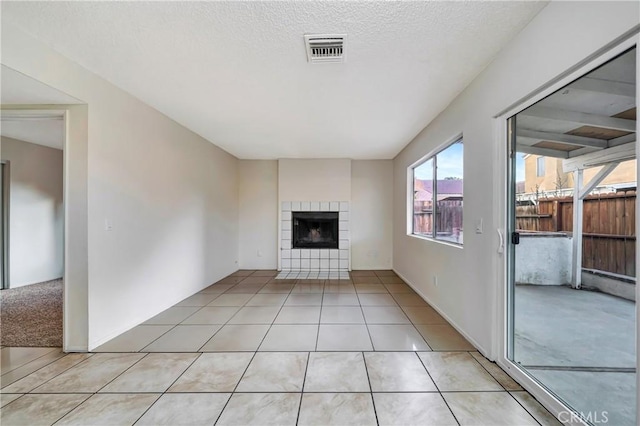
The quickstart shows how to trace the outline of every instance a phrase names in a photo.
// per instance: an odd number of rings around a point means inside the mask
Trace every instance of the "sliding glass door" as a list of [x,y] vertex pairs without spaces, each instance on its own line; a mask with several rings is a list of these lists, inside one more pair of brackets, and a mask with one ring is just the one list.
[[509,256],[508,321],[508,358],[574,411],[565,413],[561,421],[577,415],[591,424],[636,425],[636,374],[635,311],[637,174],[636,145],[636,49],[633,48],[574,81],[509,119],[510,189],[508,252]]

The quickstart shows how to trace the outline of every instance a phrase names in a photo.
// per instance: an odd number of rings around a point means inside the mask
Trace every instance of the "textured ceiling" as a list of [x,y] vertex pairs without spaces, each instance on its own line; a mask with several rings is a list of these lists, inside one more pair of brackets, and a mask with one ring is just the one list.
[[[539,2],[296,2],[2,2],[2,21],[15,24],[52,46],[59,52],[120,87],[239,158],[392,158],[423,128],[491,61],[498,51],[528,23],[546,3]],[[347,63],[308,65],[303,40],[303,33],[347,33]]]

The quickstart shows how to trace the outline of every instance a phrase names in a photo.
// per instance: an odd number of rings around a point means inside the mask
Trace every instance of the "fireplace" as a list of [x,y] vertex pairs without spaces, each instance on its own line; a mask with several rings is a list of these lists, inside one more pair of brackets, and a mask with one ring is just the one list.
[[338,231],[339,227],[339,212],[322,212],[304,211],[302,212],[292,212],[292,248],[331,249],[338,249],[339,237]]
[[349,208],[351,204],[347,201],[281,201],[280,214],[280,252],[278,268],[279,270],[278,279],[348,279],[350,266],[350,215]]

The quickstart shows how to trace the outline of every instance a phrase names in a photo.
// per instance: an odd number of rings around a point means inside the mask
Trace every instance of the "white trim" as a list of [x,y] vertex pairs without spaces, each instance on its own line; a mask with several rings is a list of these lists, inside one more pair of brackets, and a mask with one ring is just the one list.
[[[640,366],[638,362],[638,355],[640,352],[640,327],[639,323],[640,313],[639,303],[637,301],[640,301],[640,286],[636,285],[635,287],[636,291],[636,344],[636,372]],[[640,95],[640,83],[638,80],[638,73],[640,70],[640,56],[638,53],[637,49],[640,44],[640,35],[636,34],[632,39],[636,45],[636,106]],[[640,408],[640,374],[636,374],[636,412]],[[638,202],[636,200],[636,224],[640,223],[640,211],[637,207]],[[636,265],[640,265],[640,250],[638,250],[636,242]],[[640,155],[640,144],[636,143],[636,160]],[[640,269],[636,268],[636,283],[640,282]],[[640,171],[637,167],[637,163],[636,162],[637,175],[636,182],[640,180]],[[636,119],[636,136],[638,133],[638,123]],[[639,417],[637,413],[636,413],[636,421]]]
[[434,309],[458,332],[467,340],[480,352],[484,355],[486,354],[486,349],[479,344],[473,337],[469,335],[450,317],[434,303],[425,295],[421,292],[417,286],[413,285],[411,281],[395,269],[391,269],[424,300]]
[[405,186],[406,190],[406,217],[405,221],[406,227],[406,234],[409,236],[413,235],[413,211],[415,188],[415,182],[413,176],[413,167],[408,167],[406,170],[406,182]]
[[[125,326],[121,327],[105,336],[95,340],[90,340],[88,344],[88,348],[83,349],[82,351],[87,352],[92,352],[97,348],[113,339],[130,330],[142,324],[150,318],[137,317],[137,319]],[[161,312],[174,305],[171,305],[166,308],[159,312]]]
[[[508,360],[503,360],[499,359],[495,362],[510,376],[527,391],[531,394],[553,415],[558,418],[561,413],[572,412],[569,408],[565,406],[562,402],[540,385],[537,381],[520,369],[518,365]],[[581,420],[576,416],[571,416],[569,421],[563,424],[590,426]]]
[[85,347],[67,346],[63,348],[63,352],[68,353],[86,353],[91,352]]
[[435,238],[419,234],[410,233],[408,236],[411,237],[426,241],[437,243],[445,245],[459,249],[463,249],[464,248],[463,243],[456,243],[451,241],[440,239]]
[[64,120],[65,110],[2,110],[2,114],[0,114],[0,121],[27,121],[25,122],[34,121],[60,121]]
[[447,141],[438,145],[435,149],[432,150],[427,154],[423,156],[417,161],[411,164],[408,168],[412,169],[418,166],[426,161],[430,158],[435,156],[449,147],[460,140],[463,140],[463,133],[461,132],[454,137],[447,139]]
[[[437,161],[436,157],[442,152],[457,143],[461,141],[464,147],[464,139],[463,132],[459,132],[455,137],[447,139],[447,142],[440,144],[432,151],[407,167],[407,216],[406,220],[407,236],[414,237],[424,240],[437,242],[462,248],[463,244],[440,239],[436,237],[430,237],[414,233],[413,224],[414,217],[415,177],[414,169],[418,167],[431,159],[434,159],[434,167],[432,180],[434,185],[433,192],[434,198],[437,199]],[[464,154],[463,152],[462,164],[464,173]],[[463,217],[463,226],[462,230],[464,230],[464,214]],[[463,185],[463,195],[464,193],[464,183]],[[434,211],[436,206],[434,202]]]
[[68,182],[69,178],[68,173],[69,150],[67,144],[68,144],[69,122],[68,116],[70,111],[66,108],[54,109],[48,109],[28,108],[22,109],[17,106],[7,106],[9,107],[0,109],[0,117],[10,119],[27,120],[33,117],[62,120],[64,129],[63,134],[62,148],[63,154],[63,183],[62,181],[63,193],[62,201],[63,207],[63,270],[62,276],[63,284],[62,347],[63,352],[87,352],[87,347],[80,347],[70,346],[68,342],[68,320],[70,305],[68,298],[69,294],[68,286],[68,282],[65,278],[68,268],[68,254],[69,210],[67,200]]
[[282,271],[282,250],[283,250],[281,238],[282,238],[282,228],[281,224],[282,220],[282,203],[278,200],[278,206],[277,229],[277,271]]
[[[509,197],[508,184],[507,123],[508,119],[629,49],[640,45],[639,28],[634,29],[595,52],[587,58],[498,113],[494,117],[496,121],[494,126],[497,161],[494,174],[496,195],[495,208],[498,228],[505,236],[508,229],[508,207]],[[508,338],[507,332],[508,310],[507,290],[508,278],[508,256],[497,256],[495,266],[497,282],[495,299],[496,311],[494,327],[496,336],[493,356],[488,358],[494,360],[515,380],[553,414],[557,417],[562,411],[572,410],[548,391],[544,387],[507,358]],[[636,358],[640,350],[640,327],[636,326]],[[640,286],[636,286],[636,300],[640,300]],[[572,418],[572,424],[586,424],[578,419]],[[640,86],[636,84],[637,99],[640,99]],[[636,221],[640,224],[640,211],[636,210]],[[640,251],[636,251],[636,261],[640,265]],[[638,321],[640,311],[636,303],[636,321]],[[637,61],[637,69],[640,69],[640,55],[636,55]],[[640,375],[637,375],[637,388],[640,389]],[[640,406],[640,392],[636,392],[638,400],[637,406]],[[636,157],[640,150],[640,146],[636,145]],[[636,273],[640,280],[640,269]],[[636,133],[638,124],[636,120]]]
[[510,106],[494,115],[494,118],[502,118],[506,119],[528,108],[551,94],[564,87],[583,76],[589,72],[635,46],[638,32],[640,28],[635,28],[633,30],[595,52],[576,65],[522,98],[514,103]]
[[63,212],[64,216],[63,231],[63,315],[63,352],[69,352],[88,351],[87,347],[81,348],[75,347],[70,345],[67,330],[70,313],[69,290],[68,282],[65,278],[68,266],[68,254],[69,248],[67,242],[69,241],[68,237],[69,229],[69,209],[67,208],[68,192],[68,179],[69,181],[68,165],[70,156],[68,147],[69,123],[68,115],[69,111],[65,110],[63,114],[64,131],[63,134]]
[[[494,168],[494,190],[496,194],[501,194],[493,205],[493,212],[497,225],[498,243],[496,260],[494,266],[494,276],[498,278],[498,285],[494,286],[493,294],[496,307],[493,311],[493,325],[491,334],[492,346],[488,358],[492,360],[499,359],[501,354],[506,354],[506,333],[504,329],[507,318],[506,292],[500,278],[507,275],[506,249],[507,227],[507,208],[508,184],[508,164],[509,158],[507,134],[508,128],[506,119],[493,119],[495,135],[498,135],[498,143],[494,143],[494,156],[498,166]],[[496,242],[494,237],[494,248]]]

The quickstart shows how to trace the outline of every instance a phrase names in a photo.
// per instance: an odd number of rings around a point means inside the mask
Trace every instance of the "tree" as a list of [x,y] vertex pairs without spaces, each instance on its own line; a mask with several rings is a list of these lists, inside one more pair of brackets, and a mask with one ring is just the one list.
[[562,175],[557,171],[556,172],[556,178],[554,182],[555,187],[556,191],[556,196],[560,196],[562,192],[562,188],[563,189],[567,187],[567,177]]

